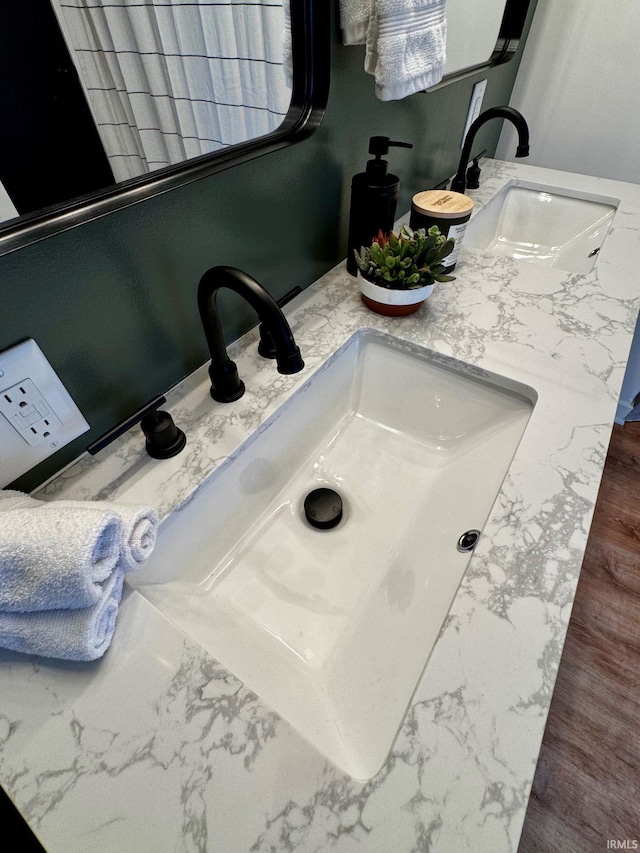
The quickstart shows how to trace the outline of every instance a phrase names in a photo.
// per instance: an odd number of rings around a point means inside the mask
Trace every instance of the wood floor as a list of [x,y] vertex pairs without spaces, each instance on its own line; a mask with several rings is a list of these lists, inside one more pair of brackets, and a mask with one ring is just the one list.
[[640,849],[640,424],[631,423],[614,429],[575,602],[518,853],[599,853],[611,849]]

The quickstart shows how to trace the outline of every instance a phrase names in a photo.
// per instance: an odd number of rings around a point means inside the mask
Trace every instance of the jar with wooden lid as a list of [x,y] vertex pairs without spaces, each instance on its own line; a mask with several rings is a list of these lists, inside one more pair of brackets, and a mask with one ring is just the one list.
[[447,264],[443,272],[448,273],[454,269],[458,259],[465,231],[473,209],[473,200],[468,196],[461,193],[444,190],[428,190],[413,195],[410,219],[410,225],[412,229],[422,228],[427,229],[434,225],[438,226],[442,234],[455,240],[454,249],[445,260]]

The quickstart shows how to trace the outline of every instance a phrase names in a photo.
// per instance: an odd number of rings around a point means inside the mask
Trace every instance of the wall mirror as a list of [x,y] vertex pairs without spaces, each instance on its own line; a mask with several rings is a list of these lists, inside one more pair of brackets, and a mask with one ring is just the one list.
[[5,132],[0,140],[0,254],[4,254],[68,228],[305,138],[318,126],[328,95],[329,15],[323,0],[282,0],[29,0],[4,0],[0,6],[0,115]]
[[[0,117],[4,131],[0,136],[0,256],[63,230],[305,138],[318,125],[327,99],[329,75],[329,12],[326,0],[32,0],[1,0],[0,9]],[[509,59],[518,46],[531,0],[447,0],[448,56],[442,85]]]

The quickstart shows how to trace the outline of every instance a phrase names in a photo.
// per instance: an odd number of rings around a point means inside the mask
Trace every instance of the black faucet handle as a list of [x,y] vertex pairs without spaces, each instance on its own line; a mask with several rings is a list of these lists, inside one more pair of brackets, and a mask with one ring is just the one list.
[[[271,334],[265,323],[261,322],[259,326],[260,339],[258,347],[258,351],[260,355],[266,358],[273,359],[277,357],[277,350]],[[282,308],[302,292],[301,287],[297,286],[289,291],[276,301],[279,308]]]
[[468,169],[466,173],[466,189],[475,189],[479,188],[479,180],[481,172],[479,164],[479,160],[488,153],[488,149],[485,149],[473,158],[472,164]]
[[176,426],[171,415],[165,411],[154,410],[145,416],[140,423],[146,440],[145,447],[149,456],[156,459],[165,459],[175,456],[183,450],[186,444],[186,437],[184,432]]
[[130,416],[115,427],[111,429],[87,446],[87,452],[92,455],[96,454],[139,422],[145,436],[147,453],[154,458],[162,459],[171,457],[180,452],[186,444],[186,436],[175,424],[170,414],[159,409],[166,401],[165,396],[159,396],[148,402]]

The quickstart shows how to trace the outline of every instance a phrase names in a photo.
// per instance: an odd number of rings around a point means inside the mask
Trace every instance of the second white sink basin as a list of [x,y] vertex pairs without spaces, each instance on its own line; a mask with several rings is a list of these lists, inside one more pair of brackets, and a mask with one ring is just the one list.
[[[483,527],[530,416],[536,395],[530,388],[367,329],[354,335],[205,483],[187,506],[163,522],[154,555],[131,582],[161,611],[262,698],[332,762],[357,779],[370,779],[385,762],[471,556],[456,549],[463,532]],[[303,513],[304,496],[317,487],[332,487],[343,499],[344,515],[336,528],[321,531],[309,525]]]
[[465,237],[466,246],[522,260],[538,263],[576,273],[585,274],[591,271],[610,228],[619,200],[601,196],[573,193],[564,189],[511,181],[470,221]]

